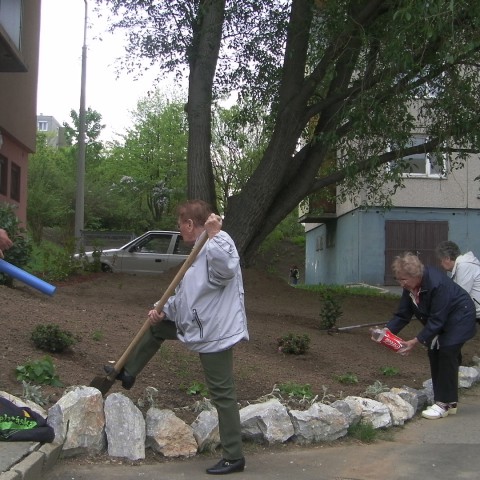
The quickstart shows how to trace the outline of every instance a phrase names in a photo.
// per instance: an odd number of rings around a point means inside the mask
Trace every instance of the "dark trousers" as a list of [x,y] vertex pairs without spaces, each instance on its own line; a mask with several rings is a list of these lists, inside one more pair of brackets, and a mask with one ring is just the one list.
[[458,402],[458,381],[459,367],[462,361],[461,349],[464,343],[446,347],[441,347],[438,349],[428,349],[433,388],[435,402],[449,403]]
[[[236,460],[242,458],[243,454],[240,419],[233,376],[233,348],[224,351],[211,353],[200,353],[199,355],[212,402],[218,413],[220,439],[223,451],[223,457],[227,460]],[[151,327],[147,331],[125,364],[125,369],[130,375],[137,376],[159,349],[165,339],[177,339],[175,323],[170,321],[162,321]]]

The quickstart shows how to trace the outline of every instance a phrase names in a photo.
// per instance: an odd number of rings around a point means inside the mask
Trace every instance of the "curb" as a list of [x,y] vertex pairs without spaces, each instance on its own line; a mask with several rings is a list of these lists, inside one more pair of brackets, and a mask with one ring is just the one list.
[[0,480],[40,480],[44,472],[50,469],[54,466],[60,455],[62,448],[62,444],[54,444],[56,443],[47,444],[24,442],[30,444],[30,448],[27,447],[25,455],[21,456],[18,462],[12,465],[7,471],[0,473]]

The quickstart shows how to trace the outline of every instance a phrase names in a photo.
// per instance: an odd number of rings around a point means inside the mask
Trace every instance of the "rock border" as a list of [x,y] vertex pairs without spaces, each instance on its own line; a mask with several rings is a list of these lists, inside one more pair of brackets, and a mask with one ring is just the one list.
[[[177,417],[172,410],[150,407],[145,417],[129,398],[120,393],[112,393],[104,400],[99,391],[91,387],[73,387],[46,412],[38,405],[23,401],[4,392],[0,394],[36,410],[45,417],[55,431],[55,442],[51,444],[25,442],[26,453],[9,470],[0,473],[0,480],[39,480],[44,472],[52,468],[59,458],[87,454],[107,453],[112,457],[135,461],[145,459],[145,448],[151,448],[169,458],[190,457],[207,450],[213,450],[219,446],[218,419],[215,409],[202,410],[190,426]],[[361,422],[370,424],[374,429],[402,425],[412,418],[427,404],[433,403],[433,393],[430,379],[423,383],[423,389],[417,390],[406,386],[379,393],[374,399],[350,396],[329,404],[313,402],[307,410],[289,409],[276,398],[248,405],[240,410],[243,440],[270,445],[289,442],[305,445],[332,441],[347,435],[349,427]],[[459,388],[469,388],[480,381],[480,358],[475,356],[473,367],[459,367]]]

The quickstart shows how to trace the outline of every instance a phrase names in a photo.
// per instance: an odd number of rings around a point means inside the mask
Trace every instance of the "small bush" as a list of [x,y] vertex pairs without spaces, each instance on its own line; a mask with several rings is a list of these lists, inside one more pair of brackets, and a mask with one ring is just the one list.
[[199,395],[203,397],[207,397],[208,395],[208,390],[204,383],[194,381],[196,382],[193,382],[189,388],[188,388],[186,393],[189,395]]
[[381,372],[386,376],[394,376],[398,374],[399,373],[399,369],[395,367],[387,366],[383,367],[381,367]]
[[310,337],[306,334],[302,335],[290,333],[278,339],[278,351],[283,353],[299,355],[304,354],[308,351],[310,342]]
[[347,374],[339,375],[336,377],[339,382],[345,384],[354,384],[358,383],[358,378],[356,374],[349,372],[345,373]]
[[61,330],[59,326],[55,324],[50,324],[46,325],[40,325],[36,326],[31,335],[31,339],[36,347],[42,350],[54,353],[61,353],[75,343],[75,339],[72,333],[64,330]]
[[330,291],[326,291],[323,295],[323,307],[320,313],[320,316],[322,320],[321,323],[320,328],[328,330],[336,326],[336,322],[341,316],[343,312],[337,295]]
[[17,380],[21,381],[30,382],[37,384],[45,384],[59,387],[63,386],[55,372],[55,367],[50,357],[46,356],[43,359],[29,362],[24,365],[17,366],[15,370]]
[[291,397],[305,398],[309,399],[315,397],[311,389],[311,385],[307,384],[303,385],[290,382],[288,382],[284,384],[279,384],[278,387],[279,391],[283,394],[285,394]]
[[374,398],[380,393],[385,392],[389,390],[389,387],[378,380],[376,380],[373,384],[368,386],[363,394],[363,396],[367,397],[368,398]]
[[[20,221],[14,211],[16,207],[7,203],[0,203],[0,224],[1,228],[5,229],[13,243],[13,246],[4,252],[5,260],[24,270],[29,261],[31,253],[31,244],[27,238],[25,229],[20,226]],[[5,285],[9,287],[13,287],[14,279],[10,276],[0,272],[0,285]]]

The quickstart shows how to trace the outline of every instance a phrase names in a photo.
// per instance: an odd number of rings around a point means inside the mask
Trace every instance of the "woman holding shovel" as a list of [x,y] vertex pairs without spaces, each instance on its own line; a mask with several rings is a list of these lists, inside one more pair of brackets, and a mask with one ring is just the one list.
[[233,375],[233,346],[243,340],[249,340],[244,303],[244,290],[239,256],[233,241],[227,233],[221,230],[222,222],[221,217],[214,214],[208,204],[199,200],[193,200],[179,206],[178,225],[185,242],[195,244],[205,231],[209,238],[186,273],[175,291],[160,310],[158,305],[148,313],[150,326],[128,359],[117,377],[126,389],[131,388],[136,376],[159,349],[165,339],[179,339],[192,351],[198,352],[212,401],[218,412],[220,438],[224,457],[206,472],[210,474],[227,474],[244,470],[245,462],[243,455],[240,420]]

